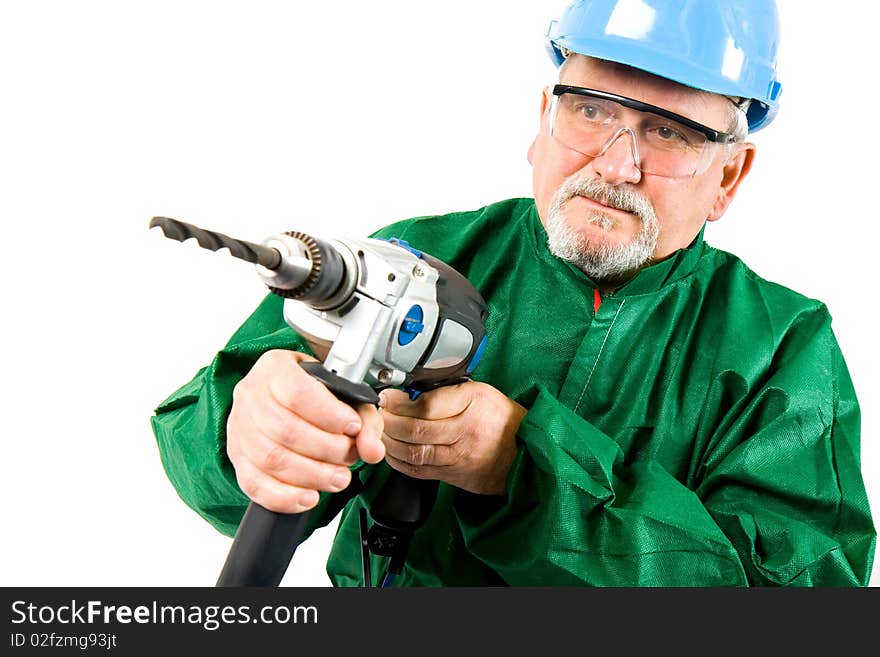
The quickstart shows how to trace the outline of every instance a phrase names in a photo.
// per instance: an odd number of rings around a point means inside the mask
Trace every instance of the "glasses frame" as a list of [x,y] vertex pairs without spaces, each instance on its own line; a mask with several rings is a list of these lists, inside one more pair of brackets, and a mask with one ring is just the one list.
[[631,109],[654,114],[680,123],[685,126],[697,131],[704,135],[708,141],[723,144],[728,144],[736,142],[736,134],[715,130],[686,117],[662,108],[626,97],[611,93],[577,86],[557,84],[553,87],[552,94],[557,97],[567,93],[588,97],[593,97],[612,101]]

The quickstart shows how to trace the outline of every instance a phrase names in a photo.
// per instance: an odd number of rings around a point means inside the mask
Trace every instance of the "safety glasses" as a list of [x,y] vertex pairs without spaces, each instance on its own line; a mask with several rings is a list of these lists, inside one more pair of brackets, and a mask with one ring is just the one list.
[[569,85],[554,85],[551,109],[551,135],[565,146],[590,157],[599,157],[620,137],[627,133],[630,137],[635,164],[644,173],[668,177],[689,177],[705,171],[717,146],[736,141],[735,134],[715,130],[683,116],[646,103],[607,92]]

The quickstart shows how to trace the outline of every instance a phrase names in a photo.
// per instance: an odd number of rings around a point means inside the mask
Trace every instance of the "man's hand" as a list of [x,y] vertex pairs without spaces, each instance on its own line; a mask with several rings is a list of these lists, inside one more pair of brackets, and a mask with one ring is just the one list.
[[499,495],[504,493],[508,473],[516,453],[515,434],[527,410],[488,384],[470,381],[465,383],[436,389],[422,394],[413,402],[403,391],[387,389],[380,394],[380,414],[384,422],[383,440],[386,448],[386,461],[395,469],[414,478],[440,480],[473,493]]
[[352,477],[348,467],[359,459],[374,464],[383,458],[385,450],[381,441],[382,419],[374,406],[365,403],[357,410],[339,400],[321,383],[302,370],[298,363],[314,359],[299,352],[272,350],[262,355],[247,375],[234,388],[232,408],[227,423],[227,453],[235,469],[238,484],[248,497],[269,510],[286,513],[299,513],[314,507],[318,501],[318,491],[337,492],[347,487]]

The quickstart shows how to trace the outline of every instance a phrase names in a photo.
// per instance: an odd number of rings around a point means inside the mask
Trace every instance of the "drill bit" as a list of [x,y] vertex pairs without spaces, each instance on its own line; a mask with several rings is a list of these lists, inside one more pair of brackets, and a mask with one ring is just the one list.
[[250,242],[229,237],[224,234],[200,228],[194,225],[167,217],[153,217],[150,222],[150,228],[160,227],[166,237],[182,242],[190,238],[195,238],[198,244],[205,249],[216,251],[226,247],[234,257],[256,264],[260,264],[270,270],[276,270],[282,263],[282,257],[278,250]]

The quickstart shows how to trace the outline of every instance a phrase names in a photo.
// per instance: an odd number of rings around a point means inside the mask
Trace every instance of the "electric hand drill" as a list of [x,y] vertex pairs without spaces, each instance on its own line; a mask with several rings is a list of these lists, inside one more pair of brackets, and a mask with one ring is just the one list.
[[[167,237],[183,242],[194,237],[200,246],[216,251],[226,247],[233,256],[254,263],[258,274],[272,292],[284,298],[283,319],[306,340],[320,362],[301,364],[310,374],[324,383],[338,398],[349,403],[377,403],[379,390],[399,385],[414,398],[423,391],[466,380],[479,361],[486,346],[485,322],[487,310],[484,300],[467,279],[446,264],[398,239],[322,239],[294,231],[271,236],[258,245],[165,217],[153,217],[149,228],[159,226]],[[279,514],[251,502],[242,520],[217,586],[274,586],[280,583],[303,532],[306,514]],[[393,471],[369,510],[375,524],[367,533],[365,514],[361,515],[362,543],[378,554],[390,556],[389,578],[399,572],[409,539],[431,510],[438,482],[416,480]],[[359,491],[350,489],[335,495],[344,498],[338,508]],[[363,554],[365,583],[369,586],[366,547]]]

